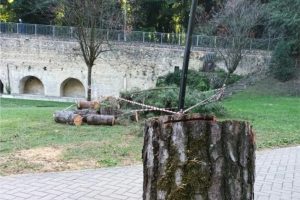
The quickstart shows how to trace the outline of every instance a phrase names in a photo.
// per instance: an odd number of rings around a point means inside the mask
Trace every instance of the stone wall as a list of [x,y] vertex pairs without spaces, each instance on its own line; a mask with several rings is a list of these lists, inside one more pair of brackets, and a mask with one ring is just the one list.
[[[0,79],[5,85],[8,84],[8,78],[10,78],[11,89],[13,94],[19,94],[24,93],[24,78],[29,77],[34,77],[42,83],[45,96],[67,96],[80,97],[83,90],[86,91],[87,79],[87,69],[80,52],[79,46],[76,41],[61,41],[43,37],[30,37],[14,35],[0,35]],[[182,67],[183,47],[176,48],[172,46],[159,46],[148,44],[134,44],[114,43],[112,51],[104,53],[100,57],[93,68],[92,76],[92,96],[96,98],[103,95],[118,95],[120,91],[129,90],[133,88],[147,89],[155,86],[157,77],[173,71],[175,66]],[[262,52],[255,54],[251,54],[245,58],[239,68],[236,73],[245,74],[264,67],[268,58],[268,53]],[[191,54],[190,69],[199,70],[203,64],[200,58],[204,56],[208,51],[198,49],[194,49]],[[71,91],[72,87],[78,91],[78,94]],[[79,81],[76,83],[68,82],[75,80]],[[33,86],[30,88],[41,87],[37,85]],[[217,65],[222,68],[222,62]],[[81,83],[84,88],[81,88]]]

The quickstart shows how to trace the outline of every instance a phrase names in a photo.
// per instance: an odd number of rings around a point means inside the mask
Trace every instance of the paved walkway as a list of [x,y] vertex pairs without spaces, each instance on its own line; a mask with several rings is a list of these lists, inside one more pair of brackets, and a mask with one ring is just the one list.
[[[82,200],[117,200],[121,199],[132,200],[138,200],[142,199],[142,166],[136,166],[132,167],[114,168],[80,171],[36,174],[20,175],[4,177],[0,177],[0,199],[3,200],[47,200],[77,199]],[[257,166],[255,194],[257,200],[276,200],[280,199],[287,200],[300,200],[300,146],[257,152]]]

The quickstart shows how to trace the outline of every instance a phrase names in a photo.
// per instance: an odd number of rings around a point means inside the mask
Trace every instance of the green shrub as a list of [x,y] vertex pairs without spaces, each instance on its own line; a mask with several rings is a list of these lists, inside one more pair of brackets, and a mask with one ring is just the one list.
[[228,85],[232,84],[236,82],[242,78],[242,76],[240,75],[234,74],[230,74],[229,78],[228,76],[227,78],[228,74],[225,70],[219,69],[217,70],[213,71],[215,72],[206,73],[206,75],[209,80],[210,84],[210,88],[212,89],[216,89],[222,87],[222,84],[223,86],[225,80],[226,80],[225,84]]
[[[165,108],[177,110],[178,106],[179,93],[179,89],[181,76],[181,71],[179,70],[172,73],[170,73],[164,76],[159,77],[157,81],[156,88],[151,89],[142,91],[136,89],[132,91],[120,93],[121,97],[137,102],[146,104],[161,108]],[[214,72],[202,72],[193,70],[189,70],[188,73],[187,83],[187,87],[185,99],[185,107],[188,108],[213,95],[215,93],[208,91],[211,89],[221,88],[225,80],[227,85],[235,82],[241,78],[241,76],[233,74],[228,78],[226,80],[227,74],[224,70],[218,70]],[[208,114],[214,114],[218,116],[221,116],[225,114],[225,109],[221,103],[217,102],[199,106],[189,112]],[[140,109],[142,107],[128,103],[121,102],[121,109]],[[160,114],[162,112],[145,112],[143,115],[147,117]]]
[[[209,80],[203,73],[194,70],[190,70],[188,71],[187,86],[190,88],[195,89],[201,91],[206,91],[210,89]],[[162,76],[158,78],[156,86],[159,87],[173,85],[180,86],[181,73],[181,69],[180,71],[172,73],[170,73],[164,76]]]
[[[223,86],[225,79],[226,81],[225,85],[229,85],[232,84],[236,82],[242,78],[242,76],[236,74],[232,74],[226,79],[228,73],[222,69],[218,69],[213,72],[201,72],[193,70],[188,70],[187,86],[192,89],[202,91],[206,91],[210,89],[214,89],[219,88]],[[158,78],[156,86],[158,87],[174,85],[180,87],[181,71],[177,71],[177,72],[167,74]]]
[[[147,90],[138,92],[134,92],[129,95],[127,95],[131,92],[126,93],[126,97],[124,92],[121,95],[123,98],[130,97],[131,100],[149,105],[155,106],[161,108],[165,108],[177,110],[178,106],[179,92],[179,88],[177,87],[175,88],[162,88],[161,90],[157,89],[151,90]],[[188,108],[192,106],[209,97],[215,93],[209,92],[204,93],[195,89],[187,88],[185,102],[185,107]],[[199,106],[190,111],[194,113],[197,112],[205,114],[214,114],[219,116],[225,114],[225,109],[221,103],[213,103]],[[122,109],[140,109],[141,107],[130,104],[122,104]],[[159,110],[158,112],[145,112],[144,115],[148,117],[154,114],[160,114]],[[154,113],[150,115],[149,113]]]
[[275,78],[281,81],[287,81],[293,78],[296,72],[295,61],[291,56],[291,47],[289,43],[282,41],[277,45],[275,50],[273,53],[271,61],[270,68],[271,72]]

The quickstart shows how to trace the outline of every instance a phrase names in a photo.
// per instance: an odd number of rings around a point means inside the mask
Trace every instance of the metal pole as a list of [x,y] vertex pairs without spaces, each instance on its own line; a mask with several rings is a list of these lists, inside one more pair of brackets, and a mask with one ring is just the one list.
[[195,13],[198,2],[198,0],[192,0],[192,3],[190,12],[188,28],[187,33],[186,43],[184,56],[183,67],[181,77],[180,89],[179,98],[179,111],[183,113],[185,97],[186,89],[186,84],[187,76],[189,61],[191,45],[193,29],[194,27],[194,23]]
[[124,10],[124,40],[126,43],[127,39],[126,33],[127,27],[127,4],[126,0],[124,2],[125,7],[124,5],[125,9]]

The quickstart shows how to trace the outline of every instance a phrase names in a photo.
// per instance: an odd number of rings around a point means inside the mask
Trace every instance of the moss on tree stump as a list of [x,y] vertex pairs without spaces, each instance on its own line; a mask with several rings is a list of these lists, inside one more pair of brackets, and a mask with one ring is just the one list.
[[217,200],[254,199],[255,146],[254,134],[249,123],[241,121],[230,121],[216,122],[213,117],[202,116],[198,114],[193,115],[173,116],[165,116],[148,120],[145,126],[145,131],[143,153],[144,179],[143,192],[143,200],[150,200],[162,199],[171,200],[187,200],[191,199],[200,200]]

